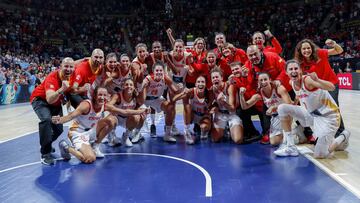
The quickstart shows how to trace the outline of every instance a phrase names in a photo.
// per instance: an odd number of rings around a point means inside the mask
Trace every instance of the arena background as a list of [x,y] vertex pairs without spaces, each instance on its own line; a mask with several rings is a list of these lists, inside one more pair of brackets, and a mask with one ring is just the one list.
[[[360,0],[287,1],[231,0],[214,1],[208,0],[170,0],[152,1],[130,0],[126,1],[106,0],[63,0],[59,1],[37,0],[0,0],[0,158],[0,202],[172,202],[360,202],[360,163],[359,138],[358,106],[360,83]],[[235,146],[224,143],[215,146],[209,143],[189,147],[182,141],[176,145],[169,145],[149,139],[132,149],[103,147],[108,156],[90,167],[74,162],[68,163],[58,160],[56,167],[50,169],[40,165],[38,147],[38,119],[27,102],[34,87],[52,71],[58,69],[62,57],[69,56],[78,59],[88,56],[94,48],[101,48],[106,53],[115,52],[119,55],[125,53],[134,56],[134,48],[137,43],[146,43],[150,48],[153,41],[159,40],[168,52],[171,48],[166,33],[166,28],[172,28],[176,37],[184,40],[189,46],[196,37],[205,37],[208,49],[215,49],[214,38],[216,32],[225,33],[227,41],[244,50],[251,42],[251,35],[256,31],[270,30],[283,46],[282,58],[289,59],[293,57],[295,44],[304,38],[310,38],[318,45],[324,48],[327,37],[333,39],[345,49],[342,54],[330,58],[331,64],[340,81],[340,106],[346,125],[352,133],[352,142],[347,151],[336,154],[333,160],[317,160],[308,154],[310,146],[301,146],[303,155],[296,159],[277,159],[271,155],[275,148],[258,144]],[[205,192],[203,173],[174,162],[166,161],[171,156],[187,160],[205,167],[213,179],[212,196]],[[151,158],[135,153],[148,153],[164,155]],[[182,123],[181,110],[176,122]],[[162,126],[163,120],[159,119],[157,124]]]

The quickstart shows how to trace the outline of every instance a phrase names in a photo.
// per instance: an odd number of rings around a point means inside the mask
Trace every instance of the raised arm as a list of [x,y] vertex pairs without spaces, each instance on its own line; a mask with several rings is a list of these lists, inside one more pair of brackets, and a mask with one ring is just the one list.
[[[67,81],[62,81],[62,87],[55,91],[51,89],[47,90],[46,91],[46,100],[49,104],[53,104],[54,103],[59,99],[60,95],[64,93],[68,88],[69,86],[69,82]],[[45,86],[51,86],[51,84],[45,84]]]
[[333,40],[331,39],[327,39],[325,43],[328,46],[332,48],[330,49],[328,49],[328,55],[337,55],[342,53],[343,52],[343,48]]
[[315,72],[309,74],[310,77],[305,77],[305,86],[310,89],[319,88],[324,90],[331,91],[335,90],[335,86],[330,82],[325,80],[320,79]]
[[248,109],[254,105],[257,104],[255,103],[261,100],[261,96],[258,94],[254,94],[249,100],[245,101],[244,94],[246,92],[246,88],[242,87],[241,87],[239,91],[240,101],[241,108],[244,110]]
[[168,37],[173,48],[175,42],[175,38],[173,36],[172,29],[170,28],[169,27],[166,31]]

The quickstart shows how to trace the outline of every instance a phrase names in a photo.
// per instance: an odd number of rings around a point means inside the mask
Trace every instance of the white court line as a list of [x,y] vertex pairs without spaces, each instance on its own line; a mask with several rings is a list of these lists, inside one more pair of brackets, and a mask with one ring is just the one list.
[[13,167],[6,169],[0,171],[0,173],[2,173],[13,170],[20,168],[21,168],[37,164],[42,163],[39,161],[37,162],[35,162],[21,165]]
[[0,140],[0,144],[13,140],[26,136],[32,134],[36,132],[38,132],[38,130],[34,130],[36,131],[31,131],[20,135],[15,137],[11,138],[1,141]]
[[[352,193],[358,198],[360,199],[360,191],[354,187],[350,184],[340,177],[340,176],[345,174],[341,173],[338,174],[332,171],[317,160],[311,156],[312,155],[306,153],[302,153],[305,157],[327,174],[345,188]],[[300,149],[305,147],[297,147],[300,148]]]
[[149,156],[161,157],[165,158],[172,159],[186,163],[191,165],[195,167],[200,170],[203,174],[205,178],[206,183],[205,194],[206,197],[212,197],[212,181],[211,177],[207,171],[202,167],[197,164],[194,163],[187,160],[171,156],[163,155],[159,154],[141,153],[108,153],[104,155],[130,155]]
[[[205,178],[206,183],[205,190],[205,196],[208,197],[212,197],[212,181],[211,177],[207,171],[202,167],[194,163],[187,160],[171,156],[163,155],[159,154],[141,153],[106,153],[104,154],[109,156],[120,155],[129,155],[148,156],[152,156],[166,158],[175,160],[183,162],[191,165],[200,170],[203,174]],[[2,170],[1,169],[0,174],[6,172],[17,169],[22,168],[33,165],[42,163],[39,161],[37,162],[35,162],[21,165]],[[62,158],[58,159],[55,160],[62,160]]]

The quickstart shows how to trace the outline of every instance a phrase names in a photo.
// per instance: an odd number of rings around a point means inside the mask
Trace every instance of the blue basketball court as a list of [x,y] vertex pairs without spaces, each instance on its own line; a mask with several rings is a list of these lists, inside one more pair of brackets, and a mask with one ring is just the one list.
[[[73,157],[68,163],[60,159],[57,142],[53,145],[56,149],[55,155],[59,157],[54,167],[45,166],[40,163],[40,157],[37,133],[32,133],[20,138],[0,144],[0,202],[137,202],[281,202],[345,202],[360,202],[358,198],[335,181],[302,155],[298,157],[282,158],[275,157],[272,153],[276,148],[256,143],[244,145],[236,145],[228,141],[216,144],[207,141],[191,146],[185,144],[183,138],[179,137],[178,144],[169,144],[162,141],[162,137],[150,138],[146,133],[145,141],[129,149],[122,146],[112,148],[102,144],[102,151],[106,153],[106,157],[98,160],[92,164],[83,164]],[[158,135],[163,136],[163,120],[157,125]],[[182,130],[182,116],[177,116],[178,125]],[[66,132],[61,137],[66,138]]]

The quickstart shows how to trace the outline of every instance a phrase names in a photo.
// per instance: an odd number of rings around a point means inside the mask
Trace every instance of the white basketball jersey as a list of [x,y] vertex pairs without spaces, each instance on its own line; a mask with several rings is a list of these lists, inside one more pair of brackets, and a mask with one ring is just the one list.
[[166,88],[167,87],[164,79],[159,80],[161,81],[156,81],[154,80],[152,75],[147,75],[149,76],[146,76],[145,80],[149,80],[149,84],[147,88],[147,91],[146,96],[155,97],[159,97],[163,95],[164,91]]
[[276,105],[274,106],[278,106],[283,103],[284,103],[282,99],[277,93],[276,88],[272,87],[272,89],[270,97],[266,97],[263,92],[264,91],[260,91],[263,101],[267,108],[271,108],[269,107]]
[[298,90],[296,90],[293,83],[292,82],[292,87],[294,90],[300,101],[301,106],[305,107],[306,108],[308,112],[317,114],[318,112],[322,115],[327,115],[333,113],[338,113],[339,111],[338,107],[337,105],[328,91],[321,89],[316,89],[311,91],[307,90],[305,86],[304,81],[307,76],[303,76],[301,83],[301,88]]
[[[216,91],[213,90],[214,96],[215,94],[215,99],[217,99],[220,93],[222,92],[225,97],[226,102],[228,103],[229,101],[229,97],[227,91],[228,86],[225,82],[224,85],[224,87],[221,92]],[[228,110],[225,106],[221,105],[218,102],[218,106],[219,110],[225,111],[229,111]]]
[[205,115],[205,114],[207,111],[208,104],[205,98],[200,99],[197,94],[197,92],[195,88],[193,88],[194,96],[194,97],[190,99],[190,103],[192,110],[196,115],[201,116]]
[[96,126],[97,122],[104,117],[104,104],[102,107],[100,111],[99,112],[95,112],[95,111],[92,104],[90,100],[85,100],[86,103],[87,101],[90,105],[90,109],[89,113],[85,115],[81,115],[75,118],[70,126],[71,131],[72,130],[76,130],[78,129],[83,130],[87,130]]
[[[133,61],[131,62],[134,63],[135,63],[139,65],[139,66],[148,65],[144,62],[142,62],[137,58],[139,57],[135,57]],[[149,74],[148,69],[148,67],[142,70],[145,72],[143,73],[145,77],[146,76]]]
[[129,101],[131,102],[127,102],[124,98],[122,92],[118,93],[118,94],[120,98],[120,103],[115,105],[117,106],[115,107],[122,109],[135,109],[137,105],[136,100],[137,99],[133,98]]
[[186,59],[190,53],[184,52],[184,57],[179,60],[177,60],[173,57],[171,57],[173,63],[176,68],[180,69],[180,72],[176,74],[172,72],[170,72],[170,75],[174,83],[185,83],[185,79],[188,71],[188,67],[186,65]]
[[130,68],[127,73],[125,75],[121,75],[121,71],[119,74],[120,74],[118,78],[112,80],[112,82],[110,86],[109,84],[108,90],[110,94],[120,93],[119,92],[121,91],[125,80],[130,79],[132,79],[132,76]]

